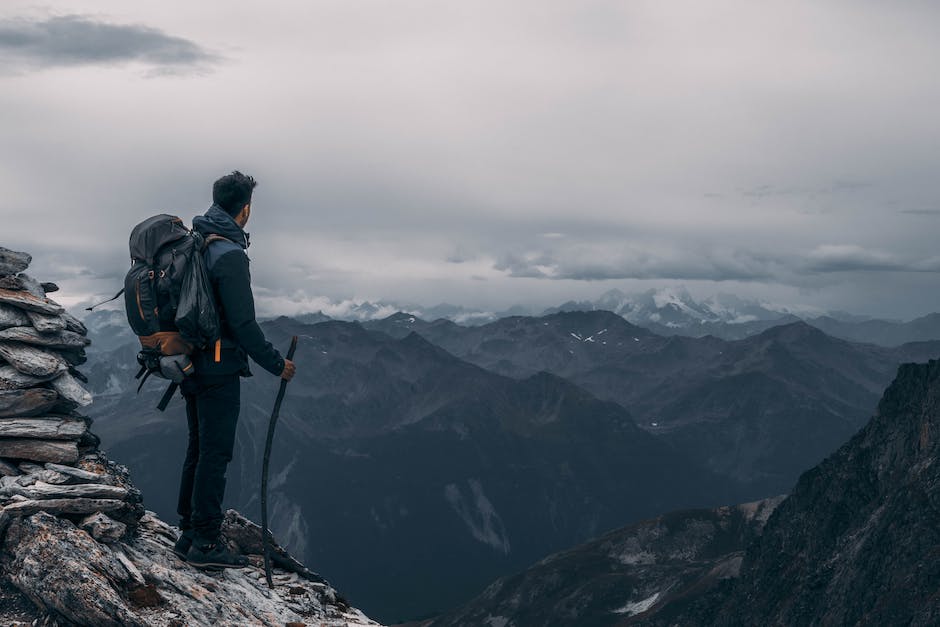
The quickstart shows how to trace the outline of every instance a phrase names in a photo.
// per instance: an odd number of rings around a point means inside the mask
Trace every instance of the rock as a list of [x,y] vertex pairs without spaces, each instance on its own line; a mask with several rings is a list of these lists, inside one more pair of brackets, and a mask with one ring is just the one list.
[[58,355],[49,351],[16,342],[0,341],[0,354],[8,363],[21,372],[39,377],[51,376],[67,370],[68,364]]
[[7,497],[17,494],[33,500],[48,499],[113,499],[122,501],[128,497],[128,491],[122,487],[101,484],[54,485],[38,481],[29,486],[12,485],[0,488],[0,496]]
[[85,325],[71,314],[67,312],[60,314],[66,322],[66,329],[81,335],[87,335],[88,331]]
[[6,304],[0,303],[0,329],[18,326],[26,326],[30,324],[30,320],[25,312],[15,307]]
[[52,498],[54,499],[19,500],[5,506],[3,510],[13,516],[30,516],[40,511],[52,514],[87,514],[99,511],[107,512],[121,509],[124,505],[123,501],[112,499],[84,498]]
[[[28,475],[19,477],[25,481],[20,484],[25,486],[34,484],[37,482],[42,482],[55,485],[64,485],[69,483],[73,483],[72,478],[67,475],[55,471],[44,469],[38,471],[29,473]],[[31,483],[26,483],[27,480]]]
[[65,372],[55,379],[51,381],[50,386],[63,398],[73,402],[81,407],[86,406],[91,404],[93,400],[91,393],[82,386],[77,379],[68,372]]
[[141,519],[139,533],[105,543],[97,542],[91,534],[77,528],[71,523],[44,512],[21,518],[7,516],[9,526],[0,559],[0,570],[40,607],[79,625],[281,625],[292,623],[313,624],[328,627],[377,625],[360,612],[336,601],[335,591],[323,584],[305,581],[278,569],[274,573],[275,588],[268,591],[256,557],[249,568],[216,572],[196,569],[177,558],[171,551],[176,534],[171,527],[150,513]]
[[3,555],[5,570],[13,583],[39,605],[60,614],[70,621],[81,625],[146,627],[146,623],[128,607],[118,591],[130,579],[127,571],[107,548],[69,522],[44,513],[38,514],[12,521],[7,532],[7,540],[4,545],[8,552]]
[[84,349],[73,349],[69,350],[59,350],[57,354],[71,366],[78,366],[87,362],[87,356]]
[[0,418],[0,437],[33,438],[41,438],[57,440],[78,440],[87,429],[86,421],[64,417],[49,417],[14,417]]
[[0,476],[17,476],[21,474],[17,467],[10,463],[4,460],[0,459]]
[[9,305],[25,310],[54,315],[58,315],[64,313],[64,308],[53,301],[43,297],[39,297],[28,292],[4,289],[0,288],[0,302]]
[[35,439],[7,438],[0,438],[0,457],[37,460],[47,462],[68,463],[77,461],[80,456],[77,443],[73,441],[59,441]]
[[67,327],[66,319],[60,315],[56,316],[27,311],[26,314],[34,328],[41,333],[48,333],[65,330]]
[[[222,534],[233,546],[240,553],[248,555],[263,555],[262,530],[260,526],[249,520],[236,511],[229,508],[225,514],[222,525]],[[325,579],[316,573],[311,571],[298,561],[272,539],[271,546],[271,559],[273,564],[315,582],[327,583]]]
[[126,525],[112,519],[99,511],[83,519],[80,524],[80,528],[92,535],[92,537],[99,541],[108,543],[117,541],[123,536],[127,529]]
[[64,475],[67,475],[75,479],[75,481],[113,484],[115,480],[107,473],[92,472],[79,468],[53,463],[45,463],[45,469],[57,472]]
[[41,287],[45,293],[53,293],[59,291],[59,287],[56,283],[52,282],[41,282]]
[[2,276],[0,279],[0,289],[6,289],[16,291],[28,291],[25,283],[17,276]]
[[[32,326],[22,326],[20,327],[11,327],[0,330],[0,340],[20,342],[25,344],[44,347],[52,349],[61,349],[70,350],[81,349],[90,344],[90,340],[79,334],[65,330],[61,330],[53,332],[41,332]],[[65,325],[64,319],[61,319],[63,329]],[[37,315],[32,312],[26,315]],[[52,316],[43,316],[48,319]]]
[[31,262],[31,256],[26,253],[13,251],[0,246],[0,276],[13,275],[26,270]]
[[0,366],[0,390],[5,390],[24,389],[38,386],[54,377],[37,377],[22,373],[9,365]]
[[25,416],[34,416],[52,409],[59,401],[59,396],[54,390],[42,388],[29,388],[31,389],[7,390],[0,390],[0,417]]
[[88,378],[75,367],[70,366],[68,370],[69,373],[78,380],[86,384],[89,382]]
[[17,277],[22,285],[22,289],[34,296],[41,299],[45,299],[46,294],[42,287],[40,282],[32,277],[24,273],[20,273]]

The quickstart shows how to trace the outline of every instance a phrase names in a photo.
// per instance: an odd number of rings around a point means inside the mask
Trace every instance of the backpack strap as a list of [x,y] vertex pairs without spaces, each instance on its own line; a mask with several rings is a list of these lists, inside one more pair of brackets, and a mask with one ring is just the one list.
[[212,242],[223,240],[235,244],[235,242],[230,239],[218,234],[211,234],[206,236],[204,240],[204,248],[208,248],[209,244],[214,243]]
[[[224,254],[233,250],[242,250],[241,246],[232,240],[223,236],[216,234],[211,234],[205,237],[203,248],[206,264],[206,269],[210,271],[218,259]],[[216,242],[223,242],[221,246],[213,248],[209,246]]]
[[87,311],[93,311],[97,307],[117,299],[119,297],[124,293],[125,289],[123,287],[115,296],[105,301],[100,302],[85,309]]
[[158,403],[157,407],[161,412],[164,411],[171,400],[175,392],[179,386],[179,384],[175,382],[171,382],[167,388],[159,403]]

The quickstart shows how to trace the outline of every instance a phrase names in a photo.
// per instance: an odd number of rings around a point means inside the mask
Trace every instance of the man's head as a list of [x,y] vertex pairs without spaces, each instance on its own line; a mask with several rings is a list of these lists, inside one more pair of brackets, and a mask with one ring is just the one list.
[[243,227],[247,221],[250,214],[250,206],[253,190],[257,184],[253,177],[244,174],[236,170],[231,173],[220,178],[213,183],[213,202],[219,206],[235,219],[238,224]]

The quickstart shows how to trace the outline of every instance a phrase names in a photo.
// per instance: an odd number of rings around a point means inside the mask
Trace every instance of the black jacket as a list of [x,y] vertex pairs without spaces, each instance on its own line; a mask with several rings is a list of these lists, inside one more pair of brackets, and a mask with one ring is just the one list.
[[204,253],[209,276],[222,322],[221,345],[217,362],[215,347],[194,353],[193,360],[197,374],[230,374],[237,373],[243,376],[251,376],[247,356],[251,357],[258,365],[275,375],[280,375],[284,367],[284,358],[265,337],[256,320],[253,297],[250,284],[249,259],[245,251],[248,246],[248,236],[229,215],[218,205],[213,205],[204,215],[193,218],[193,229],[205,236],[216,234],[228,239],[211,241]]

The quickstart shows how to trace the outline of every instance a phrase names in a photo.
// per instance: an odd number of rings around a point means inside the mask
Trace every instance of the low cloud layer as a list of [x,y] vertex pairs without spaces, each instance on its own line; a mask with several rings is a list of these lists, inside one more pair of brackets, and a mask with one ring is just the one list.
[[154,70],[172,73],[206,69],[218,60],[215,56],[194,42],[165,33],[157,29],[141,25],[115,24],[80,15],[65,15],[36,20],[22,18],[0,20],[0,51],[7,70],[90,65],[113,65],[133,62],[142,64]]

